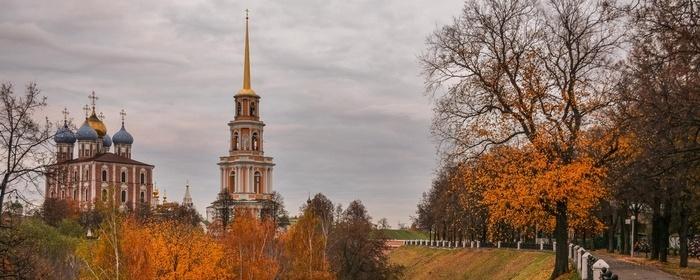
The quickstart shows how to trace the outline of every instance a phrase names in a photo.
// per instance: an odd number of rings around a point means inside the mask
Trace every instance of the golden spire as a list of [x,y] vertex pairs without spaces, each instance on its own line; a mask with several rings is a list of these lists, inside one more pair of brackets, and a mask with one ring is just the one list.
[[248,26],[249,18],[248,14],[249,10],[246,8],[246,21],[244,53],[244,67],[243,84],[243,88],[239,91],[238,95],[255,95],[255,92],[251,89],[250,66],[250,58],[249,43]]

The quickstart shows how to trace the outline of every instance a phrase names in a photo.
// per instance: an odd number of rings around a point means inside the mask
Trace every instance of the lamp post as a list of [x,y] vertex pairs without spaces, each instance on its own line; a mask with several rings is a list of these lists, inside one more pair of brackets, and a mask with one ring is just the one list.
[[635,219],[636,219],[635,215],[632,215],[631,218],[631,257],[634,257],[634,248],[635,230]]

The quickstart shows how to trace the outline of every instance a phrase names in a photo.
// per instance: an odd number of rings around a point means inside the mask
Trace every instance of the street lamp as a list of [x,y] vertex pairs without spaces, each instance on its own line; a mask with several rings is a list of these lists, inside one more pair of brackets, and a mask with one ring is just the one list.
[[634,257],[634,248],[635,230],[635,221],[636,217],[637,216],[633,215],[631,217],[631,257]]

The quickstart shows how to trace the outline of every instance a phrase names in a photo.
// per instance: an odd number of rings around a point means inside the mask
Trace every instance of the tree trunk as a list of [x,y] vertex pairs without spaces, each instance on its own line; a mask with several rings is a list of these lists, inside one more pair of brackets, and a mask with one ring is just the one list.
[[627,248],[628,244],[627,240],[628,240],[627,236],[625,220],[625,215],[624,211],[621,211],[619,216],[620,232],[620,242],[621,240],[620,249],[620,254],[624,254],[629,251],[628,250]]
[[659,206],[656,202],[652,208],[653,214],[652,212],[652,216],[651,249],[651,255],[650,259],[655,260],[659,259],[660,237],[659,239],[660,231],[660,221]]
[[689,226],[688,217],[689,215],[687,207],[685,205],[681,207],[680,216],[680,226],[679,233],[680,251],[679,249],[680,257],[680,267],[688,267],[688,234]]
[[555,264],[554,269],[550,278],[555,279],[559,276],[568,272],[568,238],[567,234],[568,226],[567,207],[567,203],[561,201],[556,203],[556,213],[555,238],[558,245],[556,248]]
[[660,227],[661,231],[659,236],[660,240],[659,255],[659,261],[663,262],[667,262],[668,252],[669,239],[670,235],[669,231],[670,217],[670,213],[671,211],[669,202],[665,206],[664,213],[661,220]]
[[607,251],[610,253],[614,252],[614,242],[616,225],[615,218],[612,212],[609,216],[609,220],[610,224],[607,231],[608,246]]
[[[0,184],[0,218],[1,216],[2,217],[4,206],[3,208],[4,203],[4,199],[6,194],[7,187],[9,179],[9,171],[3,176],[3,180]],[[0,226],[2,226],[2,223],[3,219],[1,218],[0,219]]]

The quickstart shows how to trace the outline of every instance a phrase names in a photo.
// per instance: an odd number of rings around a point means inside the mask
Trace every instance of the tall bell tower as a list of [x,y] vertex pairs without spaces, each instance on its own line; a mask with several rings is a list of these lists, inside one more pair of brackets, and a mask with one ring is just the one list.
[[212,206],[218,212],[225,210],[232,210],[232,214],[239,209],[251,210],[256,215],[263,216],[270,211],[269,206],[272,196],[272,174],[274,165],[272,157],[264,156],[264,124],[260,118],[260,96],[251,88],[251,70],[249,40],[249,20],[248,13],[246,9],[246,19],[244,50],[243,87],[234,96],[233,113],[234,117],[228,124],[230,135],[230,141],[227,155],[220,157],[219,165],[220,171],[220,188],[219,201],[227,201],[227,205],[219,205],[215,202]]

